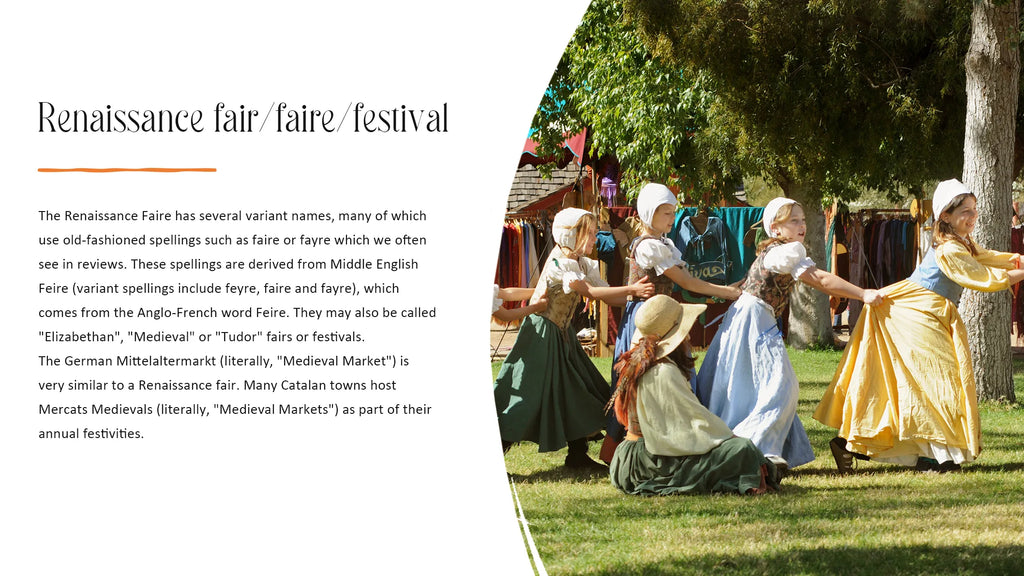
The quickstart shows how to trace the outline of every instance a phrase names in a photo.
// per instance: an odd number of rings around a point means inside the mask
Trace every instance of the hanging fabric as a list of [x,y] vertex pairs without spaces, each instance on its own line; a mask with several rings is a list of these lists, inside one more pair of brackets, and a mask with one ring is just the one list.
[[695,277],[717,285],[726,285],[732,262],[728,259],[728,248],[724,223],[719,217],[698,213],[697,215],[683,217],[679,229],[679,238],[685,246],[681,251],[690,273]]

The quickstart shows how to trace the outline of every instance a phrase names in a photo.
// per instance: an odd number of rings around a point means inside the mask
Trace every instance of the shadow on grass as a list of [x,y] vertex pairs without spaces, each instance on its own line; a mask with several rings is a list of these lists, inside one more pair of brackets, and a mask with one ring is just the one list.
[[[913,468],[894,464],[879,463],[863,464],[856,462],[853,474],[844,477],[868,476],[873,475],[908,473],[914,472]],[[1005,463],[989,464],[976,462],[965,464],[960,472],[953,472],[949,474],[965,474],[1011,472],[1024,470],[1024,462],[1018,463]],[[793,477],[806,476],[814,477],[827,476],[840,476],[835,467],[817,468],[810,465],[806,467],[800,467],[793,472]]]
[[[610,482],[608,471],[587,471],[560,467],[553,469],[539,471],[527,474],[520,474],[509,472],[511,479],[521,484],[552,482]],[[814,489],[790,483],[793,476],[786,476],[781,483],[781,489],[777,494],[784,496],[792,496],[799,495],[814,491]],[[665,496],[665,498],[686,498],[691,496],[696,497],[700,495],[681,495]],[[651,496],[651,498],[659,498],[659,496]],[[633,495],[628,498],[638,498]]]
[[[784,492],[795,493],[803,493],[809,491],[806,487],[793,487],[792,482],[802,477],[827,477],[848,478],[878,476],[913,472],[911,468],[888,464],[858,464],[853,474],[845,476],[839,474],[834,466],[817,467],[812,463],[792,470],[783,480]],[[508,473],[518,482],[531,483],[573,481],[608,480],[608,470],[596,470],[574,469],[556,465],[552,468],[524,473],[519,473],[509,469]],[[971,464],[965,466],[961,473],[1008,472],[1024,469],[1024,463],[987,465]]]
[[514,480],[518,482],[530,483],[572,481],[601,480],[609,481],[609,473],[607,469],[603,470],[594,470],[570,468],[563,466],[534,472],[527,474],[522,474],[509,471],[509,473]]
[[985,464],[973,463],[964,465],[962,472],[966,474],[975,473],[1009,472],[1016,471],[1020,471],[1024,470],[1024,463]]
[[686,574],[818,574],[838,575],[881,574],[889,575],[1020,574],[1024,555],[1024,546],[945,546],[914,545],[902,547],[853,547],[802,549],[755,555],[711,555],[644,564],[608,566],[574,573],[596,576],[635,576]]

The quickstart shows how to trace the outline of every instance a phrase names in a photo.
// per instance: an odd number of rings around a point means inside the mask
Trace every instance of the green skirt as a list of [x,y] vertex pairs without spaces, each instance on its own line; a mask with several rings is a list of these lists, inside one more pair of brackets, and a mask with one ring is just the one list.
[[558,450],[566,446],[568,441],[586,437],[602,429],[604,424],[604,408],[610,397],[609,385],[582,348],[574,333],[560,329],[547,318],[534,314],[523,321],[515,344],[503,362],[494,385],[494,395],[502,441],[506,442],[529,441],[537,443],[541,452]]
[[679,457],[653,455],[646,449],[643,438],[634,441],[626,440],[618,445],[610,465],[610,476],[613,486],[627,494],[651,496],[655,495],[696,494],[717,492],[745,494],[749,490],[759,488],[761,484],[761,467],[766,466],[768,472],[767,485],[778,489],[778,474],[775,467],[748,438],[732,437],[705,454]]

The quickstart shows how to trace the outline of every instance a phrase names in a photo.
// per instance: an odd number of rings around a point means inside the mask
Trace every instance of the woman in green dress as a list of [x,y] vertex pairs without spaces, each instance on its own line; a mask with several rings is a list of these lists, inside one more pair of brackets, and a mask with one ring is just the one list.
[[759,495],[778,488],[779,475],[775,466],[749,439],[736,437],[724,422],[705,408],[694,394],[689,381],[695,370],[687,336],[695,320],[707,307],[701,304],[680,304],[667,295],[657,295],[645,302],[636,314],[633,347],[625,353],[616,365],[619,375],[619,384],[614,400],[615,417],[628,428],[625,441],[618,445],[611,462],[610,472],[612,484],[624,493],[638,495],[665,495],[721,492]]
[[547,308],[524,319],[512,349],[504,360],[494,384],[494,395],[503,448],[507,449],[512,443],[525,440],[537,443],[541,452],[555,451],[569,445],[565,465],[574,468],[605,468],[587,455],[587,438],[602,429],[604,424],[604,408],[610,396],[609,385],[582,348],[571,326],[572,317],[582,297],[598,299],[617,306],[623,305],[628,295],[643,299],[653,294],[653,286],[645,278],[628,286],[611,287],[602,279],[597,262],[583,255],[592,253],[596,239],[597,221],[591,213],[578,208],[568,208],[559,212],[554,219],[552,230],[556,245],[545,264],[530,304],[537,303],[546,294]]

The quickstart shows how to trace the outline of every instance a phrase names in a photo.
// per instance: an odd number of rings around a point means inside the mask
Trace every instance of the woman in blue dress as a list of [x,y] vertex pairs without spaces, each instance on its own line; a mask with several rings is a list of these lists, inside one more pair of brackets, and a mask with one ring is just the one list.
[[799,389],[795,373],[788,357],[777,320],[787,307],[790,295],[798,280],[831,295],[861,300],[869,305],[881,303],[881,294],[855,286],[835,275],[818,269],[808,256],[802,242],[806,234],[806,222],[802,206],[789,198],[775,198],[764,208],[763,225],[769,238],[764,241],[742,287],[743,295],[732,305],[708,349],[696,379],[695,391],[702,404],[719,417],[739,436],[748,438],[770,459],[783,470],[811,462],[814,456],[808,437],[796,413]]

